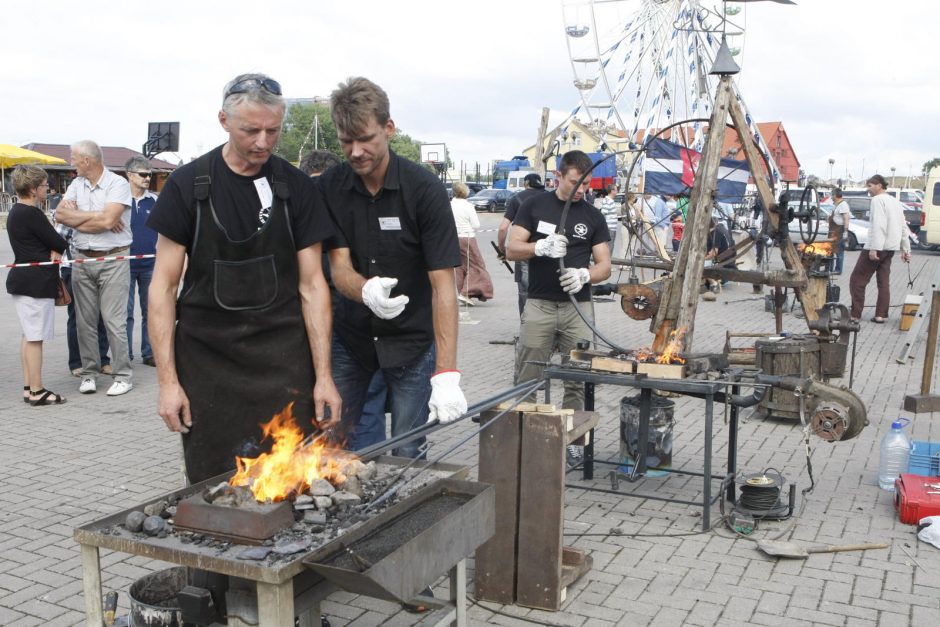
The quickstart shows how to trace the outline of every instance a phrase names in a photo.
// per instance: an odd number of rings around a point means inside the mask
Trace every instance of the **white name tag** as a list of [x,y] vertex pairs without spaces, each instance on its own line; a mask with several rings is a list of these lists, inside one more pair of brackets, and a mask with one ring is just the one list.
[[254,180],[254,184],[260,201],[260,205],[261,209],[267,209],[272,206],[273,198],[273,192],[266,178],[259,178]]
[[556,225],[540,220],[537,226],[537,232],[542,234],[549,235],[555,233],[556,229]]
[[380,229],[384,231],[401,230],[400,218],[396,217],[379,217],[379,223]]

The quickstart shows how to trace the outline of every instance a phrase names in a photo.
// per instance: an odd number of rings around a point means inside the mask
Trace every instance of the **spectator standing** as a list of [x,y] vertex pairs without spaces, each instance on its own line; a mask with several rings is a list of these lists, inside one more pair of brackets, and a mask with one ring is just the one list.
[[[33,406],[65,403],[65,398],[44,388],[41,375],[43,342],[54,338],[54,311],[59,279],[57,265],[11,268],[6,280],[6,290],[12,297],[22,331],[21,342],[21,363],[24,378],[23,399]],[[68,244],[53,228],[40,206],[46,199],[48,186],[46,173],[39,167],[19,165],[13,171],[11,180],[19,201],[10,208],[6,226],[16,264],[53,261],[58,260]]]
[[887,182],[882,175],[876,174],[867,181],[868,194],[872,197],[870,211],[871,217],[868,243],[865,250],[860,253],[850,278],[849,286],[851,297],[851,317],[855,320],[860,320],[864,304],[866,287],[873,275],[877,275],[878,294],[875,309],[875,314],[870,321],[881,324],[887,319],[890,302],[890,271],[892,259],[895,253],[900,250],[902,261],[909,264],[911,257],[908,229],[902,207],[898,200],[886,193]]
[[[158,197],[149,188],[152,177],[152,168],[149,160],[142,156],[133,156],[126,162],[125,167],[132,194],[131,217],[132,241],[130,255],[152,255],[156,253],[157,232],[145,224]],[[135,295],[136,286],[140,303],[141,319],[140,355],[145,366],[155,366],[148,330],[148,294],[155,262],[153,258],[131,259],[130,264],[130,283],[127,304],[127,336],[129,359],[133,361],[133,342]]]
[[478,298],[482,303],[493,297],[493,284],[475,238],[476,229],[480,228],[480,222],[475,209],[466,199],[469,194],[469,189],[465,183],[457,181],[453,185],[453,197],[451,207],[457,231],[462,263],[455,269],[455,280],[458,291],[458,300],[467,305],[473,305],[471,298]]
[[836,257],[834,269],[834,274],[842,274],[844,262],[845,244],[848,234],[851,216],[850,209],[848,202],[843,199],[843,191],[839,188],[835,188],[832,193],[832,198],[834,207],[829,219],[829,240],[834,244]]
[[673,218],[671,225],[672,231],[672,248],[673,252],[678,252],[684,229],[684,225],[681,213],[677,213]]
[[644,193],[643,199],[644,211],[644,215],[650,223],[656,238],[665,251],[670,235],[670,215],[665,202],[660,196],[649,193]]
[[[128,181],[104,168],[102,150],[93,141],[85,140],[72,145],[70,158],[77,174],[55,212],[56,220],[74,229],[73,245],[77,260],[127,254],[132,240],[130,208],[131,196]],[[123,395],[132,389],[132,372],[128,355],[126,324],[130,271],[127,262],[93,262],[77,264],[72,271],[72,283],[77,315],[77,332],[82,361],[80,392],[84,394],[97,392],[97,377],[102,374],[98,340],[98,320],[99,314],[105,325],[112,354],[113,382],[107,392],[108,396]]]
[[[524,177],[524,189],[510,198],[507,202],[504,216],[498,228],[497,243],[502,255],[506,256],[507,237],[511,226],[522,203],[534,195],[545,192],[545,188],[539,175],[535,173],[530,173]],[[528,261],[515,261],[514,266],[518,295],[518,306],[520,318],[524,309],[527,297],[528,281]]]

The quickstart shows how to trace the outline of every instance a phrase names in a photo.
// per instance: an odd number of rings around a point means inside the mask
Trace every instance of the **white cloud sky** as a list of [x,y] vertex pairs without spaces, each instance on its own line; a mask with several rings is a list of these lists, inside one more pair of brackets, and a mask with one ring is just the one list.
[[[280,80],[288,97],[327,96],[338,82],[351,75],[366,75],[389,91],[393,116],[401,129],[424,142],[446,142],[456,163],[509,157],[534,142],[542,106],[553,108],[552,123],[558,123],[577,102],[565,41],[561,2],[554,0],[439,0],[247,1],[210,2],[167,0],[159,4],[89,1],[80,5],[62,0],[48,0],[41,6],[17,2],[3,7],[8,60],[3,69],[4,96],[0,102],[0,143],[68,143],[83,138],[140,149],[148,121],[181,121],[181,158],[189,159],[226,139],[216,120],[223,84],[241,71],[263,71]],[[935,111],[940,94],[929,25],[938,11],[933,0],[903,0],[889,4],[846,0],[799,0],[796,7],[765,3],[749,4],[744,14],[746,32],[738,81],[753,115],[760,121],[782,120],[806,172],[828,175],[828,158],[837,160],[833,173],[859,176],[896,167],[899,177],[940,153],[940,129]]]

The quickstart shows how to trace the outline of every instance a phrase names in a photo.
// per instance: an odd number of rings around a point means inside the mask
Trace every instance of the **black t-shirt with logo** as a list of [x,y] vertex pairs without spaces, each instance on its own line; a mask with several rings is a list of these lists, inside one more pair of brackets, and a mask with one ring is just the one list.
[[[564,259],[565,268],[587,268],[590,264],[593,246],[608,242],[610,237],[604,216],[600,211],[583,200],[572,204],[566,217],[564,233],[568,240],[567,254]],[[524,201],[517,212],[513,224],[527,230],[530,234],[528,242],[532,243],[542,239],[555,232],[565,204],[555,193],[538,193]],[[560,286],[558,260],[554,258],[534,257],[529,260],[529,276],[528,297],[559,302],[568,301],[568,296]],[[576,295],[577,301],[588,301],[591,295],[590,286],[586,285]]]

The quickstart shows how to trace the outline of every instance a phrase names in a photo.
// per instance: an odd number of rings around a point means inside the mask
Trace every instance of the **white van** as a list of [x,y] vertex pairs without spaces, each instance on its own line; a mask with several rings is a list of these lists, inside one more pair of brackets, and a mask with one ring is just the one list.
[[924,215],[924,229],[926,229],[926,243],[931,245],[940,244],[940,166],[935,166],[928,174],[922,208]]

